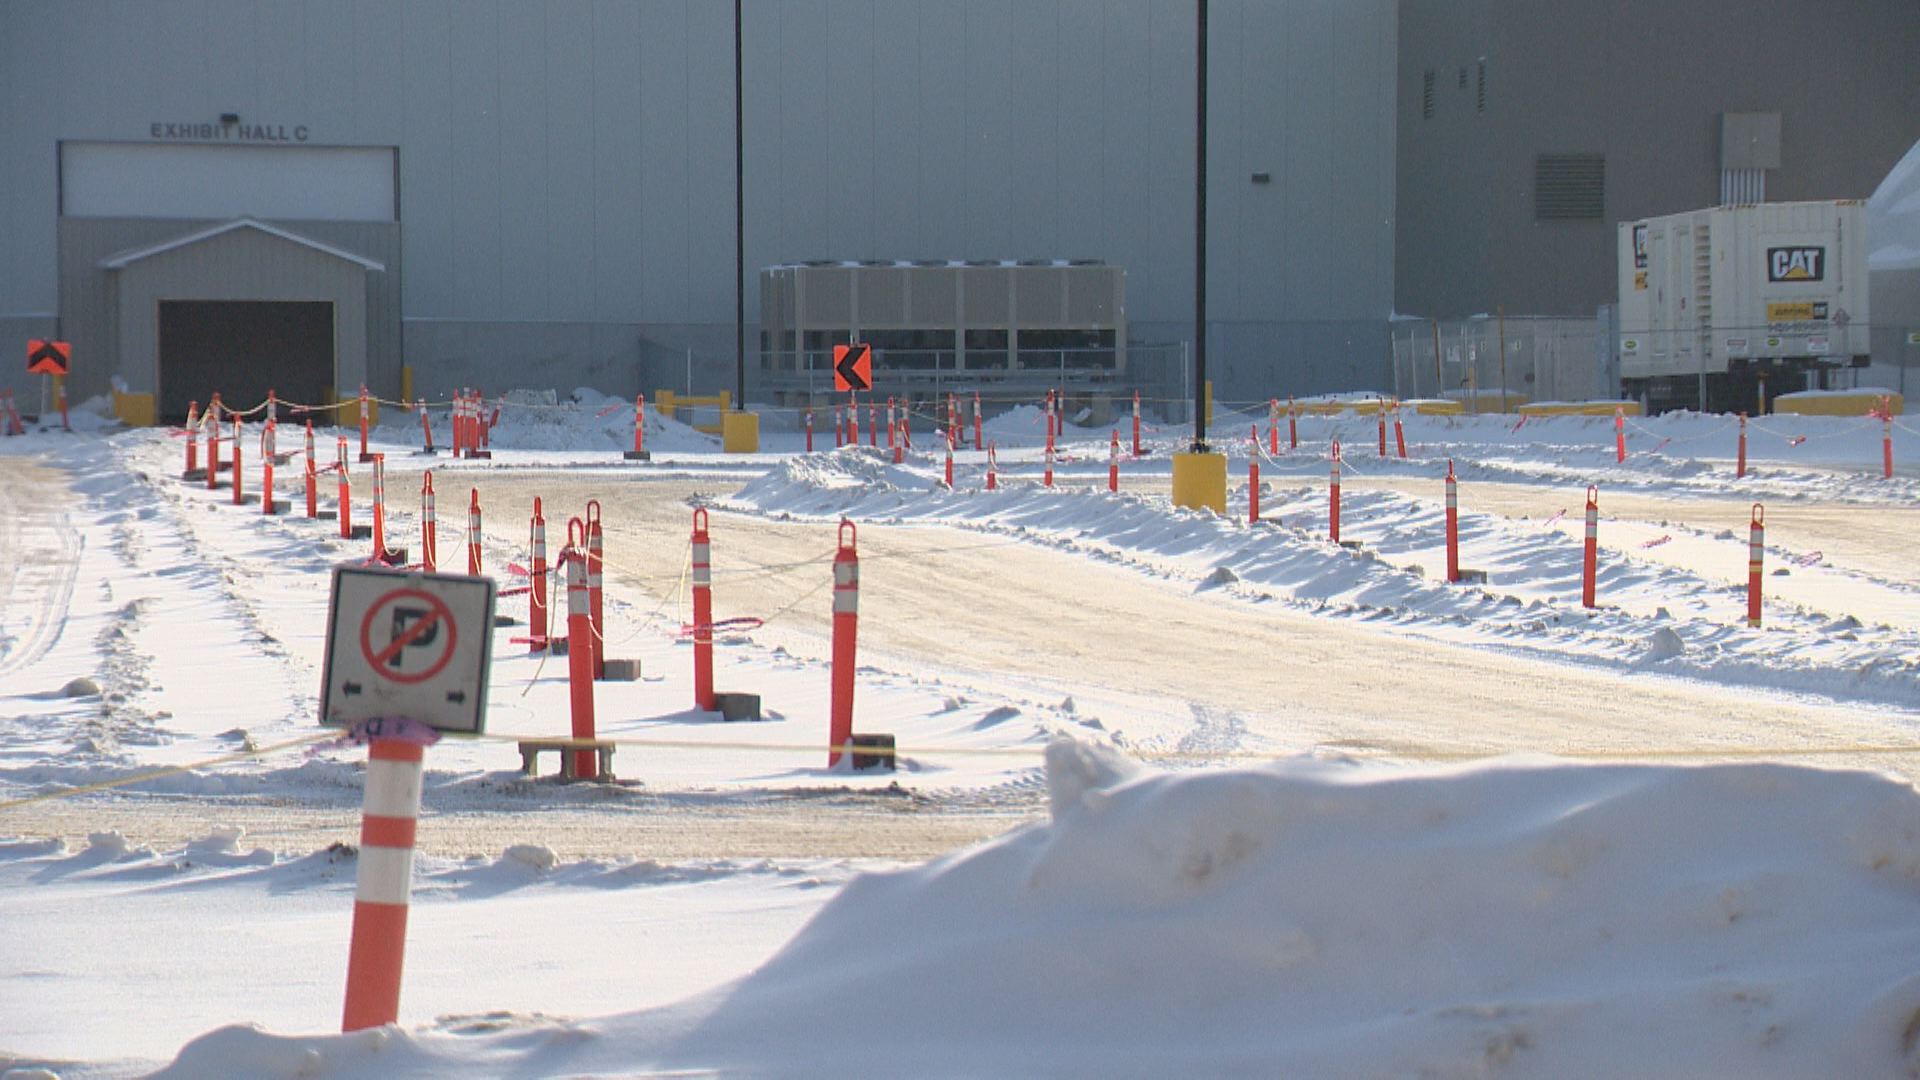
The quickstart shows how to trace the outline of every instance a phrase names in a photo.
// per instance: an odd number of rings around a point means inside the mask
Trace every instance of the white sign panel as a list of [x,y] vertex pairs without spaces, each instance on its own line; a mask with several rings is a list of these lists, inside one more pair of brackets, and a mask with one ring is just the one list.
[[343,726],[378,718],[412,719],[443,731],[483,733],[495,596],[494,582],[489,578],[400,572],[341,566],[335,568],[323,673],[322,724]]

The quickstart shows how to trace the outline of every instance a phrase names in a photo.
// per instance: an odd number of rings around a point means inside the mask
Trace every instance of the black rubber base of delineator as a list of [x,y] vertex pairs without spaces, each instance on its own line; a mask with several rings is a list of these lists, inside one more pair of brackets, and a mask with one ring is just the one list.
[[493,456],[489,450],[468,450],[463,456],[470,460],[491,460]]
[[761,698],[758,694],[738,692],[716,692],[714,696],[716,709],[720,712],[725,721],[757,721],[762,719]]
[[357,459],[360,463],[371,463],[377,460],[379,455],[369,451],[358,454]]
[[204,467],[200,467],[189,471],[183,471],[180,475],[180,479],[184,481],[196,481],[204,484],[206,477],[206,471]]
[[520,625],[520,621],[515,617],[511,615],[496,613],[493,625],[497,628],[501,628],[512,627]]
[[419,457],[437,456],[439,452],[437,449],[423,448],[413,452],[412,456]]
[[[875,768],[893,772],[896,768],[895,737],[891,734],[865,734],[855,733],[850,736],[850,744],[854,748],[851,757],[852,768],[857,771]],[[863,749],[877,752],[861,753]]]
[[1363,542],[1356,540],[1343,540],[1339,542],[1339,546],[1346,550],[1357,551],[1362,550],[1364,546]]
[[369,523],[368,525],[353,525],[349,527],[349,535],[345,538],[354,540],[367,539],[371,539],[372,535],[372,527]]
[[602,665],[603,669],[599,677],[599,681],[616,682],[629,682],[640,681],[642,677],[642,665],[640,659],[607,658]]
[[637,451],[624,451],[623,456],[625,460],[642,461],[650,461],[651,457],[650,451],[643,450]]
[[288,501],[274,500],[270,506],[263,506],[261,510],[262,515],[282,516],[290,513],[292,504]]
[[1460,568],[1458,584],[1468,585],[1473,584],[1485,585],[1488,581],[1488,573],[1484,570]]

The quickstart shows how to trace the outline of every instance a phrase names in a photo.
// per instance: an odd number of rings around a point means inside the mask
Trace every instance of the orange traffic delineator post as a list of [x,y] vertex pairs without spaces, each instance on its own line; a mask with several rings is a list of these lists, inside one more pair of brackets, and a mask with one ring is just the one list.
[[604,648],[605,644],[603,595],[604,541],[601,519],[601,505],[598,500],[588,500],[584,522],[585,544],[585,575],[588,592],[590,627],[589,643],[593,659],[592,673],[595,680],[606,678]]
[[899,430],[901,422],[897,420],[889,423],[889,438],[893,464],[902,464],[904,460],[905,440],[904,433]]
[[263,425],[261,433],[262,479],[261,505],[263,515],[271,516],[277,512],[275,497],[275,470],[277,451],[277,421],[270,419]]
[[950,441],[945,451],[944,484],[949,491],[954,487],[953,477],[953,448]]
[[1049,434],[1045,449],[1045,468],[1043,480],[1043,485],[1050,489],[1053,485],[1055,450],[1053,435]]
[[1117,493],[1119,489],[1119,446],[1118,431],[1116,427],[1112,431],[1110,439],[1109,468],[1109,493]]
[[[634,443],[632,450],[624,452],[624,459],[645,461],[650,460],[650,452],[645,449],[644,439],[645,398],[643,393],[638,393],[635,400]],[[811,450],[811,413],[809,410],[809,438],[808,449]]]
[[490,439],[491,428],[498,423],[500,408],[497,404],[491,415],[486,414],[484,396],[476,390],[473,395],[473,424],[474,432],[473,445],[467,453],[467,459],[491,460]]
[[471,576],[480,576],[482,571],[482,513],[477,488],[470,488],[470,501],[467,534],[467,573]]
[[1616,436],[1616,463],[1623,463],[1626,459],[1625,436],[1625,421],[1623,408],[1616,407],[1614,428]]
[[1331,455],[1329,499],[1329,539],[1336,544],[1340,543],[1341,477],[1341,449],[1339,440],[1332,442]]
[[423,439],[423,447],[416,452],[416,456],[437,456],[437,450],[434,444],[430,415],[427,402],[423,399],[416,401],[416,408],[420,416]]
[[457,390],[453,393],[450,413],[451,453],[456,460],[464,457],[467,441],[467,416],[468,408],[464,390]]
[[1883,424],[1883,479],[1891,479],[1894,473],[1893,462],[1893,447],[1891,433],[1891,407],[1889,399],[1882,398],[1881,417]]
[[1289,442],[1289,449],[1298,449],[1297,416],[1297,411],[1294,399],[1290,396],[1288,404]]
[[1248,521],[1250,525],[1258,523],[1260,516],[1260,473],[1258,457],[1258,441],[1256,433],[1249,459],[1248,500]]
[[335,466],[338,477],[337,496],[339,535],[341,539],[351,539],[353,535],[351,520],[351,488],[347,463],[348,453],[346,436],[342,435],[338,437],[338,459]]
[[1762,623],[1762,587],[1764,552],[1764,507],[1756,502],[1752,507],[1750,522],[1750,538],[1748,588],[1748,605],[1747,620],[1750,627],[1760,627]]
[[1143,456],[1141,433],[1140,391],[1136,389],[1133,393],[1132,412],[1132,451],[1135,458]]
[[848,445],[857,447],[860,441],[859,416],[859,407],[857,403],[857,395],[849,391],[848,424]]
[[433,485],[432,470],[423,470],[421,497],[422,503],[421,516],[422,565],[427,573],[437,572],[437,518],[436,495]]
[[983,440],[983,426],[980,396],[976,391],[973,395],[973,422],[974,448],[977,453],[984,449]]
[[706,509],[698,506],[693,512],[693,525],[691,543],[691,566],[695,707],[704,711],[715,711],[713,671],[711,550]]
[[266,421],[271,422],[276,422],[278,405],[276,391],[270,387],[267,394],[266,405]]
[[897,449],[897,435],[898,417],[897,398],[889,396],[886,413],[887,419],[887,445],[889,449]]
[[987,468],[985,486],[986,490],[992,491],[997,489],[997,442],[989,444],[987,452]]
[[1405,461],[1408,456],[1401,414],[1397,402],[1393,412],[1393,428],[1398,458]]
[[536,496],[533,505],[533,514],[530,525],[531,566],[529,572],[529,644],[531,652],[542,652],[548,647],[547,556],[546,525],[542,510],[542,500]]
[[1743,478],[1746,472],[1747,454],[1747,413],[1741,412],[1739,418],[1736,478]]
[[317,476],[318,470],[312,421],[306,420],[304,442],[304,466],[306,517],[311,520],[318,518]]
[[414,742],[376,738],[370,743],[342,1029],[345,1033],[397,1022],[410,892],[412,860],[422,784],[424,746]]
[[202,422],[206,430],[207,461],[206,486],[209,491],[215,490],[218,486],[217,474],[225,467],[220,458],[221,433],[218,415],[216,394],[215,402],[209,404],[209,408],[202,416]]
[[374,459],[369,447],[370,405],[368,388],[362,383],[358,394],[359,460],[363,463],[370,462]]
[[835,448],[839,449],[845,446],[845,409],[843,405],[836,404],[834,425],[835,435]]
[[839,763],[843,751],[851,751],[858,618],[859,566],[856,545],[856,530],[853,522],[843,519],[839,526],[838,547],[834,563],[834,575],[829,750],[829,768]]
[[237,507],[244,505],[243,451],[242,442],[243,430],[241,418],[237,415],[233,418],[232,439],[232,462],[231,466],[232,480],[232,504]]
[[1589,486],[1587,493],[1583,561],[1582,605],[1587,608],[1596,608],[1597,548],[1597,487]]
[[1446,580],[1450,583],[1459,583],[1460,577],[1458,542],[1458,492],[1453,460],[1449,459],[1445,483]]
[[879,433],[878,406],[870,400],[868,408],[868,417],[869,421],[868,430],[869,446],[877,448]]
[[810,406],[804,413],[805,427],[805,452],[811,454],[814,450],[814,411]]
[[962,422],[956,394],[950,391],[947,396],[947,440],[950,448],[956,448],[959,444],[962,437]]
[[[581,547],[585,537],[585,526],[578,517],[568,522],[568,546],[561,554],[567,594],[568,657],[572,737],[577,740],[594,740],[596,736],[594,705],[594,650],[591,644],[593,634],[586,578],[586,557]],[[597,776],[597,752],[590,748],[574,751],[575,776],[590,780]]]
[[384,453],[376,453],[373,459],[372,538],[372,560],[389,565],[406,563],[406,550],[402,548],[391,548],[386,544],[385,513]]
[[197,421],[198,405],[197,400],[190,403],[184,427],[186,436],[185,463],[183,478],[194,478],[198,472],[198,438]]
[[1279,404],[1277,399],[1270,399],[1269,406],[1269,455],[1279,455],[1278,421],[1279,413]]

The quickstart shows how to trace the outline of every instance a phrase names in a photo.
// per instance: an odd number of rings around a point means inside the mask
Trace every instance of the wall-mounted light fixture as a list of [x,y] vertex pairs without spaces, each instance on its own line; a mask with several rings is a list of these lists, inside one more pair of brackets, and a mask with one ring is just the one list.
[[219,118],[221,125],[228,126],[238,124],[240,120],[240,116],[236,113],[222,113]]
[[1262,171],[1252,173],[1251,178],[1251,182],[1255,184],[1267,184],[1271,183],[1271,174],[1267,172]]

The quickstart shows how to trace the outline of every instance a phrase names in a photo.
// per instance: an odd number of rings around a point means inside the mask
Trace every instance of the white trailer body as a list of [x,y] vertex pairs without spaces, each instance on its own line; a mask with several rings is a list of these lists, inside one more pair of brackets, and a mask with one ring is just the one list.
[[[1765,392],[1768,376],[1866,365],[1870,351],[1864,205],[1857,200],[1724,206],[1622,223],[1619,227],[1619,357],[1623,385],[1629,394],[1646,394],[1652,403],[1707,405],[1730,394],[1745,402],[1749,383]],[[1775,383],[1774,393],[1802,388]]]

